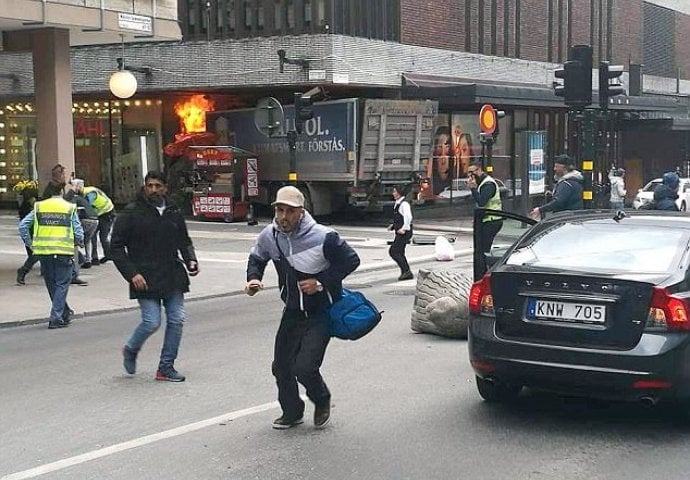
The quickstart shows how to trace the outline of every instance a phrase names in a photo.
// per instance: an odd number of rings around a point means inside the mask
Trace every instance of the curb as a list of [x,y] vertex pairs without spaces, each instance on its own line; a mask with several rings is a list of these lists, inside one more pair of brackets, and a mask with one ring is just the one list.
[[[138,304],[133,306],[87,311],[72,317],[72,320],[84,320],[88,318],[120,312],[134,311],[139,309]],[[367,273],[376,270],[386,270],[398,267],[393,260],[388,260],[380,263],[364,265],[357,269],[352,275],[355,277],[360,274]],[[187,303],[223,297],[230,297],[244,295],[244,291],[240,290],[190,297],[185,297],[184,301]],[[44,323],[48,323],[48,319],[44,317],[39,318],[26,319],[0,323],[0,329],[22,326],[35,325]],[[434,259],[435,255],[424,255],[409,261],[409,265],[413,265]],[[472,254],[473,249],[463,249],[455,251],[455,258],[463,257]],[[278,286],[274,286],[264,289],[269,291],[278,289]],[[390,277],[395,279],[395,274]]]

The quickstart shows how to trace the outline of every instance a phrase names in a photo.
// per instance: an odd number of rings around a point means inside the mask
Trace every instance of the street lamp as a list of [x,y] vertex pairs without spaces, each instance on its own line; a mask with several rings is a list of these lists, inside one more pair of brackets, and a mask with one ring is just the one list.
[[113,95],[119,98],[124,99],[132,97],[136,92],[138,84],[134,75],[128,70],[118,70],[111,75],[109,82],[109,88]]

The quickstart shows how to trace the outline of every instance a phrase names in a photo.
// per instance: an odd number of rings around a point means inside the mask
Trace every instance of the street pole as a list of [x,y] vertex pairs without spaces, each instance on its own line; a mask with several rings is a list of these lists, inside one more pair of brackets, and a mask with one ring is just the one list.
[[287,133],[287,137],[289,148],[289,165],[288,180],[292,185],[297,183],[296,155],[296,145],[297,133],[293,126]]
[[580,123],[579,121],[581,144],[581,167],[584,178],[583,197],[584,208],[589,209],[593,208],[593,171],[595,151],[594,140],[594,132],[595,112],[592,110],[585,110],[582,114]]

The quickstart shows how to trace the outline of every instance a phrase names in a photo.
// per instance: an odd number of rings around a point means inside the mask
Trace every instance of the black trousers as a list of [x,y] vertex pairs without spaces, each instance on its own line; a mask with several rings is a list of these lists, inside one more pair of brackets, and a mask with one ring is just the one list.
[[275,339],[274,356],[272,371],[276,379],[278,390],[278,399],[284,415],[290,418],[299,418],[304,414],[305,405],[299,395],[298,381],[305,387],[307,396],[315,405],[322,405],[330,400],[331,394],[319,371],[324,358],[326,348],[330,340],[326,314],[324,313],[307,316],[303,311],[285,309]]
[[408,230],[405,234],[401,235],[396,232],[395,237],[389,251],[390,257],[394,260],[401,270],[401,274],[410,270],[410,268],[405,255],[406,246],[412,236],[412,230]]
[[485,253],[490,253],[494,238],[503,226],[503,220],[496,220],[494,221],[487,222],[482,225],[482,251]]

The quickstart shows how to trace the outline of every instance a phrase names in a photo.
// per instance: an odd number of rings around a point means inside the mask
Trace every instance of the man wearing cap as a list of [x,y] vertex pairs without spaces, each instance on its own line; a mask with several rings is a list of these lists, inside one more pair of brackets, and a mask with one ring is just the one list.
[[554,191],[552,200],[541,207],[537,207],[531,210],[530,215],[532,218],[539,219],[547,212],[556,212],[568,210],[578,210],[584,208],[583,199],[583,185],[584,177],[579,171],[575,169],[573,160],[567,155],[558,155],[554,160],[554,168],[555,178],[557,182]]
[[271,423],[274,429],[287,429],[302,423],[305,405],[299,395],[298,382],[306,388],[307,397],[315,404],[314,425],[321,429],[329,422],[331,394],[319,371],[329,340],[327,307],[341,297],[343,279],[357,268],[360,262],[358,255],[334,230],[318,224],[304,208],[304,196],[296,187],[287,186],[280,189],[273,204],[275,216],[273,222],[262,230],[250,252],[247,268],[247,282],[244,291],[251,296],[260,290],[266,265],[272,261],[277,271],[281,298],[285,305],[275,340],[272,372],[276,379],[282,415]]

